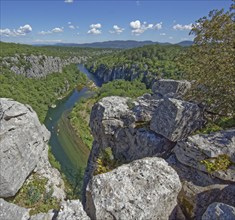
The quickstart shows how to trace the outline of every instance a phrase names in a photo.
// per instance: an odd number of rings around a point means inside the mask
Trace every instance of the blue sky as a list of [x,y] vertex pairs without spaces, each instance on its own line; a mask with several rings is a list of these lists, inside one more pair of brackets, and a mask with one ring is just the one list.
[[171,1],[161,1],[157,0],[147,1],[115,1],[105,0],[107,1],[56,0],[51,1],[45,0],[29,0],[25,1],[17,0],[1,0],[1,28],[0,32],[2,41],[32,44],[43,43],[55,43],[59,42],[70,43],[82,43],[113,40],[147,40],[176,43],[185,40],[192,40],[194,36],[189,36],[189,32],[192,24],[199,18],[207,15],[210,10],[223,8],[228,9],[232,2],[229,0],[219,0],[215,1],[197,0],[192,1],[188,0],[181,1],[177,0]]

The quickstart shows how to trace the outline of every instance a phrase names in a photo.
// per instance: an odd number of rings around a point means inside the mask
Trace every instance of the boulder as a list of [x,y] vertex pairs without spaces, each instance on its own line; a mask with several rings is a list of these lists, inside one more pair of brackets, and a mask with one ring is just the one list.
[[169,98],[160,103],[153,116],[150,123],[150,129],[155,132],[174,142],[178,141],[188,136],[193,132],[201,127],[203,123],[203,116],[201,108],[197,105],[193,103],[183,101],[171,98]]
[[188,182],[184,182],[183,185],[182,189],[179,194],[178,197],[178,203],[183,212],[186,217],[186,219],[190,219],[201,220],[203,214],[206,210],[206,209],[211,203],[216,202],[222,202],[232,206],[235,206],[235,185],[216,184],[203,187],[194,185],[193,183]]
[[10,197],[15,195],[31,172],[33,171],[39,162],[43,151],[47,151],[47,143],[49,139],[50,134],[46,127],[39,122],[37,115],[30,106],[19,103],[10,99],[0,98],[0,168],[0,197]]
[[[175,154],[177,158],[181,163],[207,173],[211,173],[214,176],[223,180],[235,182],[235,165],[234,167],[235,159],[235,129],[230,129],[232,130],[227,130],[213,133],[204,135],[203,134],[199,134],[191,136],[184,140],[178,142],[174,150]],[[231,166],[229,166],[224,170],[219,170],[211,171],[207,169],[203,161],[207,161],[215,163],[214,159],[215,159],[222,155],[227,155],[225,156],[229,158],[227,162],[231,161]]]
[[27,209],[23,208],[11,203],[9,203],[0,198],[0,220],[28,220],[29,218],[29,211]]
[[94,176],[88,185],[86,195],[86,210],[91,219],[155,219],[164,220],[168,218],[173,210],[177,203],[176,201],[178,193],[181,188],[181,184],[177,174],[163,159],[155,157],[150,158],[146,158],[134,161],[129,164],[126,164],[119,167],[110,172]]
[[82,205],[79,200],[73,200],[69,201],[70,200],[62,202],[60,211],[58,213],[57,220],[90,220],[86,213],[83,209]]
[[53,210],[49,210],[48,213],[41,213],[34,215],[33,214],[30,218],[30,220],[53,220],[54,215],[55,217],[55,212],[54,214]]
[[205,213],[203,214],[202,219],[203,220],[213,220],[217,219],[222,220],[231,220],[235,219],[235,207],[233,207],[223,203],[212,203],[207,209]]
[[178,80],[164,79],[160,79],[154,83],[152,87],[152,91],[157,97],[162,98],[162,97],[169,98],[181,98],[191,87],[191,83],[185,80]]

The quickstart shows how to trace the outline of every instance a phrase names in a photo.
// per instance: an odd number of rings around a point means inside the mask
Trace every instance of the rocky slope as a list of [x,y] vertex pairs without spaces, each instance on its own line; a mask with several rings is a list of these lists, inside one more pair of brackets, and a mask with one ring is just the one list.
[[63,67],[72,63],[80,63],[86,59],[85,57],[72,57],[65,59],[63,59],[59,57],[55,57],[43,55],[37,55],[39,56],[31,55],[26,55],[22,54],[20,55],[16,55],[13,57],[6,57],[2,58],[1,62],[1,66],[5,67],[10,70],[17,74],[19,74],[23,75],[27,77],[36,78],[44,77],[49,74],[54,73],[61,73],[63,69]]
[[[194,219],[198,220],[235,219],[235,173],[235,129],[203,135],[192,134],[204,124],[203,108],[195,103],[182,101],[182,96],[190,87],[189,83],[185,81],[159,80],[153,86],[153,94],[146,94],[134,100],[128,98],[114,97],[108,97],[104,98],[94,105],[91,113],[90,126],[94,139],[85,174],[83,189],[83,207],[78,200],[66,201],[63,189],[63,183],[57,170],[51,167],[47,156],[49,134],[45,127],[39,123],[37,116],[30,106],[24,105],[9,99],[0,98],[0,181],[0,197],[5,198],[0,200],[0,220],[45,220],[108,219],[126,219],[173,220]],[[24,183],[28,184],[35,173],[41,177],[48,179],[46,187],[48,191],[53,187],[53,197],[60,201],[60,209],[50,210],[46,213],[41,213],[30,216],[28,209],[16,205],[9,202],[9,197],[15,196]],[[110,160],[118,162],[118,166],[109,172],[94,176],[98,159],[107,148],[111,148],[112,154]]]
[[[213,215],[211,210],[221,207],[229,212],[224,216],[234,216],[233,211],[235,204],[235,165],[235,148],[235,129],[204,135],[191,135],[204,124],[203,108],[195,103],[185,102],[181,97],[190,87],[189,83],[184,81],[160,80],[155,83],[152,90],[154,95],[147,94],[134,100],[120,97],[108,97],[104,98],[94,105],[91,114],[90,125],[94,140],[84,179],[83,198],[83,204],[89,216],[93,219],[100,219],[102,215],[109,219],[202,219],[214,219]],[[113,159],[124,164],[110,172],[93,177],[97,164],[97,160],[107,148],[111,148]],[[174,201],[175,197],[163,195],[168,186],[179,178],[181,183],[176,187],[170,187],[170,195],[177,195],[177,205]],[[158,163],[165,160],[159,158],[164,158],[177,174],[172,179],[170,173]],[[220,205],[209,205],[216,202],[225,203],[227,207]],[[170,179],[160,178],[162,172]],[[145,167],[150,161],[152,157],[152,166]],[[163,208],[165,212],[161,214],[159,206]],[[167,197],[168,207],[163,201]],[[217,212],[215,215],[219,218],[222,214]],[[153,172],[146,174],[148,168]],[[155,189],[160,196],[156,196]],[[140,197],[144,202],[138,201]],[[155,201],[154,205],[149,201]]]

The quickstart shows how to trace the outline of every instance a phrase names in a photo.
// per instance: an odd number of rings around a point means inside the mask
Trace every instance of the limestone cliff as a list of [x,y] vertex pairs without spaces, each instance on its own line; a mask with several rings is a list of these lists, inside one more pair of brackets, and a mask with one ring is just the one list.
[[75,57],[65,58],[63,59],[59,57],[55,57],[43,55],[26,55],[22,54],[20,55],[16,55],[13,57],[6,57],[2,58],[1,65],[6,67],[15,73],[23,75],[27,77],[36,78],[44,77],[49,74],[52,73],[61,73],[63,68],[64,67],[72,63],[80,63],[87,59],[84,57]]
[[95,70],[93,66],[88,67],[89,71],[91,72],[104,82],[108,82],[117,79],[123,79],[131,81],[135,79],[140,79],[149,87],[155,82],[155,78],[152,73],[147,72],[149,71],[143,72],[139,72],[137,71],[137,67],[134,65],[130,66],[132,67],[124,66],[126,65],[116,67],[116,66],[109,68],[106,66],[102,64],[101,63]]

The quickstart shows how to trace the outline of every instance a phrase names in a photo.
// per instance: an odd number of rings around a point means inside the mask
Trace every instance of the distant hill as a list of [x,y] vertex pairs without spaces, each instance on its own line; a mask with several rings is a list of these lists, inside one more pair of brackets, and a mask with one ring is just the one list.
[[187,47],[193,45],[193,41],[183,41],[176,44],[183,47]]
[[162,43],[150,41],[138,41],[130,40],[124,41],[120,40],[116,40],[114,41],[97,42],[91,43],[78,44],[72,43],[59,43],[55,45],[58,46],[75,47],[81,47],[102,48],[113,48],[126,49],[140,47],[147,45],[159,44],[162,45],[170,45],[170,43]]

